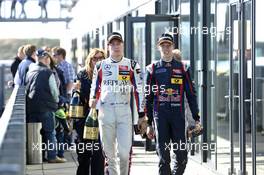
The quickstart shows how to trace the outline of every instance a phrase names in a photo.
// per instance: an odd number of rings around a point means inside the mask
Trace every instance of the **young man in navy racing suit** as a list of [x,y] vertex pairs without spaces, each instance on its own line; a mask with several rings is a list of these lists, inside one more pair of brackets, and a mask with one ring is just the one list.
[[[158,45],[161,56],[160,60],[147,66],[147,77],[146,82],[148,89],[146,92],[146,112],[149,119],[148,121],[149,125],[147,129],[147,135],[150,139],[154,137],[154,131],[151,125],[153,120],[155,125],[155,133],[157,141],[156,147],[159,158],[159,175],[183,175],[187,162],[187,150],[181,148],[185,148],[186,140],[185,123],[184,94],[185,92],[192,114],[192,115],[197,124],[199,123],[198,104],[197,106],[196,93],[190,77],[189,70],[187,70],[183,64],[173,59],[173,54],[172,50],[174,49],[173,37],[168,34],[162,34],[158,41]],[[176,158],[173,169],[171,172],[170,163],[170,151],[171,147],[172,148]]]

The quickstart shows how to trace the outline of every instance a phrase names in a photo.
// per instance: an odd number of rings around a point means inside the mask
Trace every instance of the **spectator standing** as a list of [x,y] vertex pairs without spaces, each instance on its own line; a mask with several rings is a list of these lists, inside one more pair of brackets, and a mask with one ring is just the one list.
[[25,58],[24,47],[25,46],[21,46],[18,48],[17,55],[14,59],[13,63],[11,65],[11,71],[13,78],[14,78],[17,71],[19,65],[21,61]]
[[44,18],[48,18],[46,17],[48,16],[46,7],[47,3],[48,0],[39,0],[39,4],[38,4],[41,8],[41,14],[40,18],[43,18],[43,11],[45,14]]
[[34,45],[29,44],[24,47],[24,52],[26,56],[24,60],[19,64],[14,80],[14,84],[19,86],[24,85],[26,85],[25,78],[26,78],[26,74],[28,70],[29,66],[31,63],[35,63],[36,57],[36,46]]
[[182,60],[182,54],[180,50],[179,49],[175,49],[171,52],[173,52],[173,56],[177,61],[181,62]]
[[28,123],[33,122],[41,122],[44,136],[46,139],[46,143],[48,148],[47,153],[48,151],[48,163],[61,163],[65,162],[65,161],[56,156],[56,147],[55,128],[55,124],[54,113],[57,109],[58,105],[57,104],[59,100],[59,93],[54,74],[52,72],[48,67],[50,64],[50,59],[47,52],[42,50],[37,50],[38,62],[35,64],[31,64],[28,72],[26,78],[27,83],[26,90],[26,111],[27,115],[26,120]]
[[[68,134],[71,133],[71,130],[66,120],[66,114],[68,100],[67,102],[66,98],[66,94],[63,89],[64,89],[63,86],[65,86],[65,82],[64,78],[63,73],[61,70],[56,67],[56,64],[52,57],[49,55],[50,60],[50,64],[49,67],[52,71],[55,77],[56,82],[57,86],[59,89],[59,99],[58,108],[55,113],[56,129],[55,127],[56,133],[56,137],[58,144],[57,156],[61,159],[66,162],[67,161],[64,157],[64,146],[62,146],[64,142],[64,133]],[[48,50],[46,46],[45,48],[48,53],[49,48]]]
[[[66,56],[66,52],[65,49],[58,47],[56,47],[52,49],[53,53],[53,57],[55,61],[56,63],[57,61],[57,68],[61,70],[62,70],[65,82],[64,86],[61,88],[64,88],[63,91],[67,90],[66,91],[66,99],[68,102],[71,96],[71,92],[73,87],[73,83],[76,76],[72,65],[65,60]],[[73,141],[72,135],[64,135],[64,142],[65,142],[70,145],[71,143],[72,145]],[[68,122],[71,128],[72,128],[72,120],[70,119],[69,118]]]
[[[193,119],[191,111],[187,100],[186,95],[184,95],[185,112],[185,119],[186,123],[185,124],[186,130],[187,132],[187,128],[190,126],[195,126],[195,120]],[[178,49],[174,49],[173,51],[174,59],[180,62],[182,62],[182,54],[180,50]],[[192,83],[194,84],[194,80]]]
[[24,7],[27,0],[17,0],[20,2],[21,6],[21,12],[19,16],[19,18],[26,18],[27,16],[26,15],[25,8]]
[[3,0],[0,0],[0,18],[2,18],[1,13],[2,4]]
[[16,7],[17,0],[12,0],[11,7],[11,13],[10,18],[12,19],[16,18],[16,11],[15,7]]
[[[59,67],[58,69],[58,59],[54,56],[50,57],[52,58],[51,61],[51,65],[50,65],[52,69],[56,71],[56,75],[58,76],[59,82],[59,86],[60,98],[59,105],[61,105],[65,103],[69,103],[69,100],[67,98],[67,93],[65,79],[64,75],[63,70],[62,71]],[[55,52],[56,48],[56,47],[51,49],[51,48],[47,46],[44,46],[41,48],[51,54]]]
[[68,95],[70,98],[71,91],[73,87],[73,83],[76,76],[72,65],[65,60],[66,56],[66,52],[65,49],[61,48],[57,48],[55,49],[54,50],[54,54],[53,52],[54,57],[56,60],[58,64],[57,63],[57,67],[63,71],[64,79],[65,79],[66,89]]
[[[75,119],[74,123],[74,127],[78,135],[77,144],[87,144],[92,145],[92,149],[90,146],[88,149],[81,150],[77,145],[77,148],[76,153],[77,151],[79,165],[77,169],[77,175],[104,175],[104,157],[102,151],[101,145],[100,138],[97,139],[100,141],[91,141],[83,139],[83,134],[85,122],[86,118],[82,119]],[[81,84],[80,91],[80,96],[81,100],[84,105],[84,115],[87,116],[90,110],[89,105],[90,90],[92,82],[93,70],[95,66],[96,62],[100,61],[106,57],[105,52],[101,49],[96,48],[91,50],[85,61],[85,68],[77,74],[77,80],[80,80]]]

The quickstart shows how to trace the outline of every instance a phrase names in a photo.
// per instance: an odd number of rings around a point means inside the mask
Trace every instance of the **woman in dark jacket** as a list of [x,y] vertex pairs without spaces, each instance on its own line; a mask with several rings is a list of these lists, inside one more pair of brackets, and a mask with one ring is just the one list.
[[[84,119],[75,119],[74,123],[74,127],[78,135],[77,139],[76,152],[77,152],[79,165],[77,169],[77,175],[104,175],[104,158],[101,146],[100,139],[99,137],[97,142],[93,142],[83,139],[83,133],[86,116]],[[80,96],[81,100],[84,105],[84,115],[87,116],[90,110],[89,105],[89,98],[92,81],[93,70],[97,61],[99,61],[106,58],[106,53],[101,49],[96,48],[91,50],[85,61],[85,68],[77,74],[77,80],[80,80],[81,84],[80,92]]]

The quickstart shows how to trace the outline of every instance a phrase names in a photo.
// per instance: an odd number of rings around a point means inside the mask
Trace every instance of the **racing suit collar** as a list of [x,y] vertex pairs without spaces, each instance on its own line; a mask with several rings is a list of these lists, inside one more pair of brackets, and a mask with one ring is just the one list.
[[113,58],[110,56],[110,58],[113,63],[117,63],[122,61],[124,57],[122,55],[122,58],[118,61],[117,61]]
[[[161,60],[168,63],[168,62],[172,62],[173,58],[172,58],[168,61],[169,60],[165,60],[165,58],[161,58]],[[167,57],[166,59],[168,59]]]
[[173,63],[174,59],[173,58],[170,62],[169,60],[168,62],[162,59],[160,59],[160,65],[164,66],[165,67],[171,67],[171,66]]

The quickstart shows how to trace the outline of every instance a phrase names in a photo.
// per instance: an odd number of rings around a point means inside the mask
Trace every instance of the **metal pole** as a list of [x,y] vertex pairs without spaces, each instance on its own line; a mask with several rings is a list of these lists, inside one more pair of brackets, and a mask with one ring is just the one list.
[[[231,35],[229,35],[229,57],[230,67],[229,84],[229,128],[230,146],[230,159],[231,165],[230,170],[230,174],[233,174],[234,170],[234,161],[233,150],[234,152],[233,143],[233,83],[232,85],[233,79],[233,50],[232,46],[233,40],[233,34]],[[232,6],[229,6],[229,26],[233,29],[232,12]]]
[[4,107],[4,65],[0,65],[0,90],[1,88],[0,93],[0,114],[2,114]]
[[255,15],[256,9],[256,1],[254,0],[252,0],[251,9],[251,29],[252,27],[251,34],[251,49],[252,67],[252,72],[251,91],[251,96],[252,120],[251,124],[252,148],[252,175],[256,175],[256,90],[256,81],[255,66],[256,62],[255,53],[255,43],[256,39],[255,35],[256,29],[256,19]]
[[[210,54],[210,38],[207,34],[203,34],[202,37],[203,48],[201,61],[202,61],[202,86],[202,107],[201,111],[202,115],[202,123],[205,131],[203,135],[202,136],[202,144],[208,142],[207,137],[207,131],[208,127],[207,123],[207,103],[208,105],[207,98],[207,90],[208,86],[207,77],[207,66],[208,58]],[[210,13],[211,15],[210,6],[211,1],[202,1],[202,27],[209,28],[210,28]],[[207,162],[208,152],[207,150],[202,150],[202,160],[203,162]]]
[[[191,71],[192,69],[191,73],[191,77],[194,81],[195,62],[195,48],[194,50],[195,46],[195,35],[191,33],[191,28],[190,29],[190,61]],[[195,16],[195,7],[198,7],[194,5],[196,1],[190,1],[190,25],[191,27],[194,26],[198,26],[196,25],[195,24],[196,19]],[[195,150],[190,150],[193,151]]]
[[244,26],[245,22],[244,17],[244,5],[243,0],[239,0],[240,12],[238,16],[239,18],[240,23],[239,28],[239,38],[240,36],[242,42],[240,42],[240,55],[239,60],[240,58],[239,67],[239,74],[240,72],[239,79],[239,117],[239,132],[240,156],[240,174],[243,175],[246,173],[246,158],[245,145],[246,141],[245,136],[245,112],[244,114],[245,108],[245,94],[244,96],[245,88],[245,62],[244,58],[245,56],[244,52],[245,50],[245,43]]

